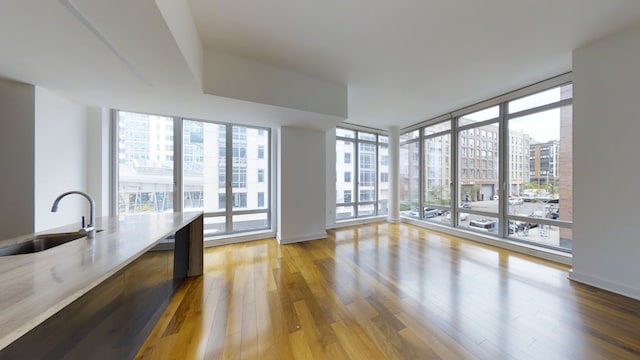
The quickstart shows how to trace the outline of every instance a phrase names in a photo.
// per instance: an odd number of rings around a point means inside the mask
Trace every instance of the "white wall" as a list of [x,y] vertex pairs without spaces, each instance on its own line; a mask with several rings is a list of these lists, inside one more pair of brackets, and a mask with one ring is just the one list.
[[280,243],[289,243],[322,238],[326,237],[326,221],[325,217],[326,191],[326,176],[325,172],[326,160],[326,138],[324,132],[288,127],[281,127],[278,132],[279,139],[277,169],[279,203],[277,207],[277,238]]
[[87,192],[92,195],[96,203],[95,217],[109,216],[110,196],[110,126],[111,110],[104,108],[88,107],[87,134]]
[[574,117],[573,128],[574,186],[573,269],[570,275],[572,279],[640,299],[640,246],[638,221],[640,198],[640,151],[638,147],[640,134],[640,23],[634,27],[576,50],[573,54],[574,102]]
[[0,178],[0,239],[8,238],[33,232],[34,224],[33,212],[34,196],[34,98],[35,90],[32,85],[0,80],[0,167],[2,171]]
[[36,87],[35,98],[35,171],[34,204],[35,232],[72,223],[80,224],[81,216],[85,216],[88,222],[88,203],[85,198],[77,195],[70,195],[61,201],[58,212],[54,213],[50,211],[53,202],[57,196],[64,192],[72,190],[86,191],[87,185],[87,108],[72,102],[44,88]]

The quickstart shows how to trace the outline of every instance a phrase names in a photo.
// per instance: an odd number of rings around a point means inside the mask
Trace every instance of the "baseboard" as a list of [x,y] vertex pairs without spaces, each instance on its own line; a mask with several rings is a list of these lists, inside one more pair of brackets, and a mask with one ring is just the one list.
[[378,216],[374,217],[370,217],[362,218],[347,220],[340,221],[335,223],[330,226],[327,226],[327,229],[335,229],[352,226],[363,225],[378,222],[383,222],[386,218],[383,216]]
[[313,234],[309,234],[301,236],[285,238],[282,238],[278,233],[277,239],[280,245],[281,244],[288,244],[312,240],[322,239],[327,238],[327,234],[325,230],[324,232],[321,232]]
[[262,232],[242,234],[232,234],[209,239],[205,239],[204,248],[209,247],[225,245],[257,240],[261,240],[275,237],[275,233],[271,231],[266,232]]
[[625,285],[614,282],[609,281],[596,277],[582,273],[576,272],[572,269],[569,273],[569,279],[577,282],[592,286],[612,292],[618,294],[638,300],[640,300],[640,289],[629,287]]

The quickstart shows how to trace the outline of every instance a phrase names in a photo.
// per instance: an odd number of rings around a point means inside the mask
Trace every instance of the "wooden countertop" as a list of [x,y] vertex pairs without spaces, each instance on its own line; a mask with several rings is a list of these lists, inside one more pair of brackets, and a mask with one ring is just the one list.
[[[194,211],[193,213],[177,213],[134,215],[125,215],[117,217],[104,217],[96,219],[96,228],[105,230],[97,233],[94,239],[82,238],[38,253],[0,257],[0,350],[87,292],[149,250],[162,240],[190,223],[203,213]],[[6,246],[24,241],[34,236],[32,234],[0,241],[0,247]],[[75,224],[45,231],[41,234],[74,231],[78,231],[79,225]]]

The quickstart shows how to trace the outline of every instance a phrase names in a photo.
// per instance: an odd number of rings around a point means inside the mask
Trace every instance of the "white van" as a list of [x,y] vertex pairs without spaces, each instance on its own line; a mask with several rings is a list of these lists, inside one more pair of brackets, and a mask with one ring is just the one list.
[[489,232],[496,232],[497,230],[497,224],[498,224],[496,220],[484,219],[475,219],[470,221],[469,226],[471,227]]

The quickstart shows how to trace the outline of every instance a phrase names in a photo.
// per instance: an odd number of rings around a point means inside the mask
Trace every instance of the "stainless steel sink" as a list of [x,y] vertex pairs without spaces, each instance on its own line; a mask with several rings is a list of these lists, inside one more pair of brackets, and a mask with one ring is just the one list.
[[63,233],[57,233],[36,235],[33,239],[20,243],[0,248],[0,256],[4,256],[33,253],[49,249],[77,239],[83,238],[87,235],[79,232],[67,232]]

